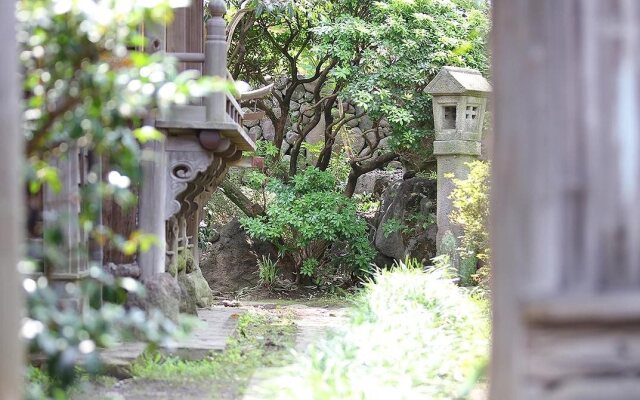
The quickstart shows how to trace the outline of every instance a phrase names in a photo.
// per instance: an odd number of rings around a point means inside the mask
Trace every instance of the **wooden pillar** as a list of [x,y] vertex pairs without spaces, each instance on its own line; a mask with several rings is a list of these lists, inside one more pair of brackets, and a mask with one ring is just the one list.
[[1,135],[0,156],[0,238],[0,390],[0,399],[17,400],[22,399],[23,349],[19,340],[20,320],[23,314],[23,305],[17,266],[24,241],[22,217],[24,200],[21,195],[23,188],[21,184],[22,168],[22,137],[19,127],[20,112],[19,103],[20,79],[18,74],[17,47],[15,39],[16,35],[14,15],[16,1],[1,1],[0,6],[0,39],[2,43],[3,55],[0,59],[0,124]]
[[[62,242],[58,242],[46,237],[44,241],[45,251],[58,252],[61,256],[62,264],[46,264],[47,273],[52,279],[52,283],[61,289],[61,293],[64,293],[64,286],[67,282],[79,280],[86,276],[88,271],[87,265],[88,251],[86,238],[80,225],[79,215],[81,206],[80,189],[81,166],[80,157],[84,157],[76,145],[71,145],[66,154],[49,161],[50,165],[57,169],[62,188],[58,192],[47,185],[44,192],[44,220],[45,230],[60,230],[62,235]],[[72,299],[76,302],[81,299]]]
[[494,332],[490,399],[495,400],[632,400],[640,396],[640,192],[640,3],[634,0],[493,0],[493,19],[495,121],[492,186],[492,209]]
[[142,182],[139,200],[139,227],[145,234],[153,234],[158,241],[149,251],[139,254],[138,261],[141,271],[143,281],[154,276],[165,272],[166,254],[166,222],[165,215],[167,184],[167,171],[165,147],[165,141],[151,141],[144,145],[144,149],[152,158],[142,163]]
[[[204,49],[205,57],[204,74],[208,76],[215,76],[227,79],[227,55],[226,32],[226,23],[224,19],[226,12],[226,7],[224,1],[220,0],[212,0],[209,5],[211,13],[211,18],[207,21],[206,26],[207,30]],[[205,99],[206,115],[206,120],[222,122],[226,120],[226,92],[219,91],[211,94]]]

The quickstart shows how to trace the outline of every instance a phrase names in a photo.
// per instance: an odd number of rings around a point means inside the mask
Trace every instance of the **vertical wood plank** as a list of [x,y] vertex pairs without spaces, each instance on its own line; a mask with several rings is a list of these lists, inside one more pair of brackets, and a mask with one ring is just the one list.
[[139,227],[142,232],[154,235],[157,239],[157,243],[149,251],[140,253],[138,259],[143,281],[165,272],[166,254],[166,226],[165,209],[167,190],[165,141],[153,141],[145,144],[142,148],[156,157],[142,162],[142,182],[139,199]]
[[15,9],[15,1],[0,1],[0,39],[2,43],[3,55],[0,59],[0,120],[2,143],[0,150],[0,225],[2,229],[0,233],[0,294],[0,361],[0,399],[17,400],[22,398],[22,381],[23,349],[18,339],[23,305],[17,266],[24,240],[22,217],[24,201],[21,197],[22,156],[23,152],[19,127],[20,110],[19,105],[19,83],[16,36],[14,13]]
[[[524,307],[544,299],[552,299],[549,303],[568,310],[568,317],[585,308],[586,300],[596,305],[625,294],[635,298],[640,294],[640,82],[640,4],[635,0],[494,0],[493,5],[494,30],[493,35],[495,118],[491,228],[494,260],[494,339],[491,399],[504,400],[574,398],[559,394],[571,382],[555,381],[555,389],[540,384],[530,371],[541,369],[535,363],[553,361],[532,357],[530,345],[541,335],[552,338],[577,336],[579,328],[561,322],[530,321],[523,313]],[[588,391],[590,383],[606,376],[603,385],[620,376],[620,371],[597,371],[579,365],[582,376],[578,377]],[[593,328],[605,333],[614,330],[605,312],[591,322]],[[627,320],[616,321],[617,328],[637,326],[636,315],[629,315]],[[613,335],[605,335],[602,342],[610,346],[625,346]],[[624,304],[613,301],[610,306],[619,310]]]

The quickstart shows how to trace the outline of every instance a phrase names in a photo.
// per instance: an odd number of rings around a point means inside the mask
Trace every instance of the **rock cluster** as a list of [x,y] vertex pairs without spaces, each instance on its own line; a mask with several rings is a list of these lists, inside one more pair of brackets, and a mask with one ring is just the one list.
[[[380,266],[389,264],[396,260],[403,260],[407,257],[418,259],[427,265],[436,255],[436,243],[437,225],[432,217],[435,213],[436,182],[425,178],[413,178],[406,180],[397,180],[387,187],[381,197],[380,209],[373,222],[372,240],[379,255],[376,261]],[[384,226],[393,223],[400,224],[403,228],[391,231]]]
[[[285,155],[289,152],[293,144],[298,140],[303,129],[315,117],[314,98],[315,82],[298,86],[292,97],[289,113],[289,121],[282,150]],[[336,141],[340,146],[347,146],[355,153],[360,153],[366,143],[365,136],[374,143],[378,141],[374,133],[370,131],[374,126],[374,122],[365,114],[363,110],[348,102],[333,110],[334,116],[341,112],[351,121],[345,123],[350,135],[346,138],[339,136]],[[262,120],[245,121],[245,128],[251,136],[261,140],[273,140],[275,136],[275,128],[271,119],[265,116]],[[318,124],[306,137],[307,142],[313,144],[323,141],[326,121],[323,115]],[[383,147],[385,146],[391,131],[389,124],[384,120],[380,123],[378,135]],[[282,112],[276,100],[271,97],[264,100],[265,104],[271,109],[277,118],[281,118]],[[281,79],[275,83],[274,91],[283,98],[290,82],[286,79]],[[246,107],[245,112],[251,112],[252,110]],[[359,115],[363,116],[354,118]]]

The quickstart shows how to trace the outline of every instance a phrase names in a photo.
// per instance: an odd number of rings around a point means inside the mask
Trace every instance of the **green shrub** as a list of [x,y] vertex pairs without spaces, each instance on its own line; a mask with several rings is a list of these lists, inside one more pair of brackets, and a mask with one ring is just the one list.
[[281,256],[291,255],[299,273],[305,261],[311,259],[321,260],[328,246],[335,243],[344,243],[346,250],[341,259],[341,264],[348,266],[356,273],[367,271],[373,256],[373,250],[367,238],[366,223],[357,215],[356,202],[338,191],[336,179],[331,173],[312,168],[308,168],[294,177],[288,184],[272,177],[266,187],[273,196],[264,216],[242,219],[241,223],[251,237],[271,242],[278,248]]
[[261,398],[270,399],[417,399],[448,400],[465,398],[477,380],[479,372],[486,363],[489,340],[489,319],[487,314],[466,289],[458,287],[449,277],[447,269],[433,269],[426,273],[413,262],[390,271],[379,272],[358,300],[350,322],[344,329],[310,347],[305,355],[298,355],[295,364],[275,372],[273,376],[261,385]]
[[490,265],[490,248],[488,227],[489,207],[490,173],[490,164],[482,161],[469,162],[470,172],[467,179],[454,179],[453,181],[456,186],[450,197],[453,202],[454,210],[450,216],[453,221],[463,227],[465,233],[461,239],[461,257],[466,258],[477,257],[485,267],[481,269],[476,279],[482,282],[486,280]]

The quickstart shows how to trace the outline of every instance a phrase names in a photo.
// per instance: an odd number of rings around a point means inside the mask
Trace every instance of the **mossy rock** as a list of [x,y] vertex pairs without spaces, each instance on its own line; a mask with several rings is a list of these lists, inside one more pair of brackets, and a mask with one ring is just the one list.
[[196,289],[192,281],[186,278],[186,274],[180,274],[178,277],[178,282],[180,289],[180,313],[185,314],[193,315],[197,315],[197,308],[198,308],[196,299],[197,299]]
[[190,299],[186,299],[180,302],[186,308],[191,307],[189,303],[195,301],[196,307],[204,308],[212,306],[214,300],[212,291],[209,286],[200,269],[196,268],[191,273],[179,272],[178,279],[180,286],[185,288],[184,292],[190,297]]
[[189,250],[185,252],[181,252],[175,261],[169,265],[166,272],[170,274],[176,278],[180,273],[192,273],[196,269],[196,265],[192,254]]

